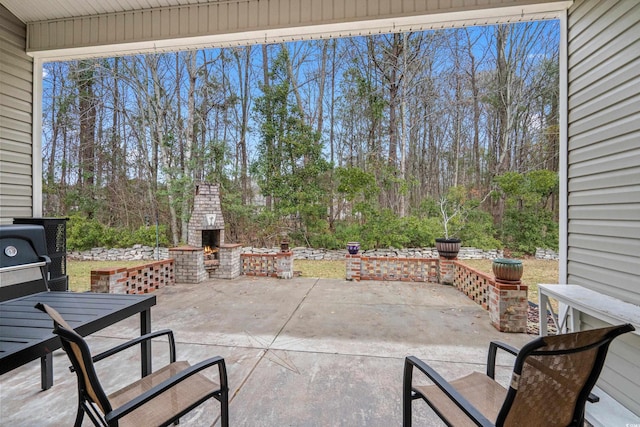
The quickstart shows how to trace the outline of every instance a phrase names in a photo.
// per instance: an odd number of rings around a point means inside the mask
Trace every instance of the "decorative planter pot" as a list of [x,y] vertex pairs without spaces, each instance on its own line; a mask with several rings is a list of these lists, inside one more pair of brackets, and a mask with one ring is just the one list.
[[492,270],[496,279],[497,280],[509,282],[519,282],[523,274],[523,268],[522,261],[513,259],[502,258],[498,258],[493,260],[492,266]]
[[438,252],[439,256],[449,259],[456,258],[460,249],[461,245],[461,240],[457,238],[436,238],[436,248]]
[[280,244],[281,252],[288,252],[289,250],[289,241],[283,240]]
[[358,242],[348,242],[347,245],[347,249],[349,253],[349,254],[354,255],[358,253],[360,247],[360,243]]

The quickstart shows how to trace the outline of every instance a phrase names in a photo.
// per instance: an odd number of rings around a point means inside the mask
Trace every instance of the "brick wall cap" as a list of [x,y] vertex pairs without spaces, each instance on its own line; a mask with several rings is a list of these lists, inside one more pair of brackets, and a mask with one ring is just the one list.
[[103,268],[99,268],[93,269],[91,270],[91,274],[102,275],[107,275],[114,274],[122,272],[127,271],[128,268],[126,267],[115,268],[111,267],[107,267]]
[[191,252],[204,251],[204,248],[186,245],[183,246],[176,247],[172,248],[168,248],[170,252],[175,251],[181,251],[186,252],[190,251]]
[[236,243],[224,243],[219,245],[220,248],[233,248],[242,247],[242,244]]

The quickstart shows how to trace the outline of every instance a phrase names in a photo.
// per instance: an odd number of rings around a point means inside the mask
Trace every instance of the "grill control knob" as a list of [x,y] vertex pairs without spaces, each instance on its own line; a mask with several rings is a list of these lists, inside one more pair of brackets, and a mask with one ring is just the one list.
[[10,245],[6,247],[5,247],[4,251],[7,256],[10,257],[15,257],[18,253],[17,247]]

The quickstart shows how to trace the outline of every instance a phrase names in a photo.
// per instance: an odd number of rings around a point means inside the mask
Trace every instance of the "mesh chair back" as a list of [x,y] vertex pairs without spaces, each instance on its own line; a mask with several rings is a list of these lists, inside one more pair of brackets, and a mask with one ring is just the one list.
[[78,334],[74,330],[57,311],[48,305],[39,303],[35,306],[49,315],[54,322],[54,328],[53,332],[61,338],[62,346],[69,358],[75,370],[77,377],[80,398],[90,403],[94,403],[101,410],[103,414],[108,412],[112,409],[108,399],[103,389],[98,380],[95,370],[90,350],[84,339]]
[[504,404],[497,418],[496,425],[517,426],[566,426],[579,425],[583,422],[586,400],[601,372],[610,342],[619,335],[634,330],[630,324],[561,335],[542,337],[533,341],[522,348],[516,360],[512,381]]

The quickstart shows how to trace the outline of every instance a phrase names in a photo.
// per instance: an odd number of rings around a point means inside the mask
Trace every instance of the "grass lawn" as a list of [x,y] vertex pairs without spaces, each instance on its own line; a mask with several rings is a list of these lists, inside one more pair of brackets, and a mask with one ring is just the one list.
[[[80,292],[90,290],[90,273],[93,269],[109,267],[130,267],[146,263],[146,261],[67,261],[67,272],[69,276],[70,290]],[[538,303],[537,283],[558,283],[558,261],[523,259],[524,270],[522,281],[528,285],[529,300]],[[345,261],[324,261],[294,260],[294,270],[301,272],[302,277],[311,277],[345,279]],[[481,271],[492,274],[491,260],[461,260],[466,264]]]
[[293,267],[295,271],[300,271],[303,277],[332,278],[341,279],[345,279],[346,273],[345,261],[305,260],[294,260],[294,264]]
[[91,270],[100,268],[117,267],[131,267],[144,264],[150,261],[134,261],[85,261],[67,260],[67,274],[69,277],[69,290],[76,292],[84,292],[90,290],[90,286]]

